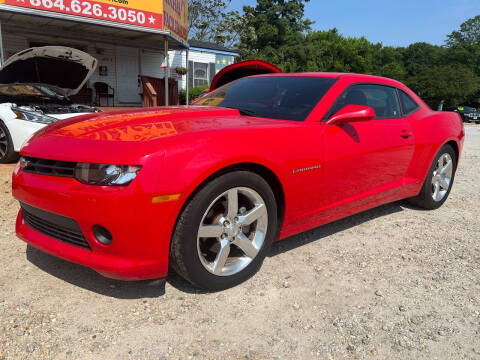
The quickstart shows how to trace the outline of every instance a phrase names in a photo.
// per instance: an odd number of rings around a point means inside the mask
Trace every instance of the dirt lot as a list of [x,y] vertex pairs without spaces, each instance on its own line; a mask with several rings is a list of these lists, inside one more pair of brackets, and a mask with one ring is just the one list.
[[0,359],[204,359],[371,358],[480,359],[480,186],[478,170],[480,163],[480,126],[467,128],[466,146],[451,196],[442,209],[433,212],[416,210],[401,202],[384,206],[305,233],[275,244],[261,271],[251,280],[233,289],[219,293],[200,293],[173,274],[165,283],[160,281],[127,283],[106,279],[89,269],[54,258],[29,247],[14,236],[14,221],[19,205],[11,198],[10,165],[0,167]]

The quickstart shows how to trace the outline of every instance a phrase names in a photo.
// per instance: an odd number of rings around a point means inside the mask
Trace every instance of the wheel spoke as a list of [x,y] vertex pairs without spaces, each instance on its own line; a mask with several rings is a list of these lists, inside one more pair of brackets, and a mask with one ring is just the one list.
[[6,134],[3,129],[0,128],[0,157],[4,157],[7,152],[8,144]]
[[439,184],[443,190],[448,190],[449,188],[450,180],[446,178],[442,178],[439,180]]
[[223,231],[223,230],[222,226],[218,225],[202,225],[199,229],[198,236],[202,238],[218,238],[222,235]]
[[220,247],[219,251],[213,264],[213,273],[216,275],[221,275],[223,268],[224,267],[229,255],[230,251],[230,244],[228,240],[222,240],[220,243]]
[[445,175],[451,168],[453,163],[452,160],[448,160],[447,164],[440,169],[440,174]]
[[256,248],[251,240],[243,234],[239,234],[235,239],[236,240],[232,243],[234,244],[240,248],[245,254],[247,256],[252,259],[255,258],[258,253],[258,249]]
[[232,219],[236,217],[238,213],[238,190],[236,189],[232,189],[228,191],[227,196],[227,215],[226,213],[227,218],[228,218]]
[[261,217],[266,214],[266,206],[263,204],[258,204],[251,210],[244,215],[239,217],[239,222],[243,225],[249,225],[260,218]]
[[435,201],[439,201],[440,195],[440,184],[439,182],[435,182],[434,185],[434,190],[433,197]]

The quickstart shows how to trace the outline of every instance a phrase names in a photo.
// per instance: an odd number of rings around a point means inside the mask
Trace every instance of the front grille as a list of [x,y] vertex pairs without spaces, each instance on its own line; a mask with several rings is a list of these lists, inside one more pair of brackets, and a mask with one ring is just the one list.
[[51,160],[28,157],[21,157],[21,163],[24,172],[45,175],[64,177],[74,177],[75,172],[76,162],[71,162]]
[[38,209],[27,204],[21,203],[23,217],[26,225],[43,234],[60,241],[89,250],[91,249],[76,221],[72,219]]

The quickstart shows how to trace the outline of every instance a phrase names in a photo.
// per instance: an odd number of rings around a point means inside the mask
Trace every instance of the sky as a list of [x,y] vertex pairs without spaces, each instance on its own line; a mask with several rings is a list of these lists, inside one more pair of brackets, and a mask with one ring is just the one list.
[[[403,0],[399,1],[385,0],[336,0],[332,1],[318,0],[311,0],[305,7],[305,16],[316,23],[311,27],[315,30],[326,30],[336,27],[344,36],[359,37],[364,36],[369,40],[375,43],[379,42],[387,46],[407,46],[412,43],[419,42],[426,42],[442,46],[448,34],[459,28],[460,24],[468,19],[480,14],[480,0]],[[244,5],[255,5],[257,0],[231,0],[231,9],[241,10]]]

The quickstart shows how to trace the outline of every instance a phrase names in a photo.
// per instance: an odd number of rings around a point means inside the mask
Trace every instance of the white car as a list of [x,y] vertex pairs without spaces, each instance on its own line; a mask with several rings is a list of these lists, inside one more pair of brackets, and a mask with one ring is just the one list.
[[73,104],[68,96],[75,95],[80,90],[97,67],[97,60],[88,54],[76,49],[59,46],[46,46],[27,49],[16,54],[9,58],[0,69],[0,163],[8,163],[16,160],[22,144],[36,132],[49,124],[59,120],[99,111],[92,107],[79,104]]

